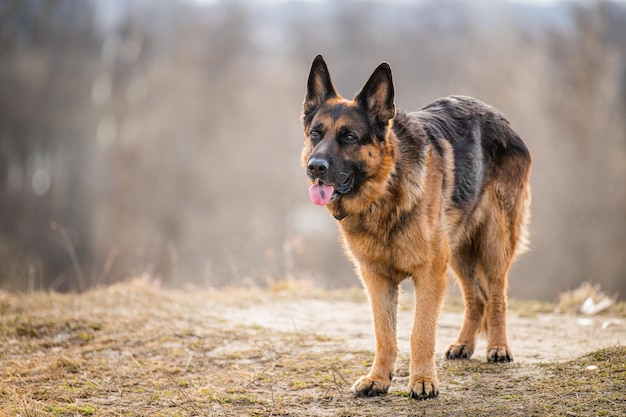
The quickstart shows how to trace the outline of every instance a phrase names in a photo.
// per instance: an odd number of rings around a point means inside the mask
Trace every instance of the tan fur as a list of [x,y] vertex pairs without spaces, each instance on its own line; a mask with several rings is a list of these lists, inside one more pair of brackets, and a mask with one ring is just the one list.
[[[448,142],[443,140],[438,151],[428,140],[418,147],[420,164],[404,156],[390,119],[384,140],[373,140],[358,146],[340,146],[339,135],[346,125],[356,131],[366,128],[343,114],[330,117],[331,112],[320,112],[304,123],[306,140],[301,159],[305,166],[314,151],[318,154],[335,155],[351,161],[358,161],[367,176],[358,189],[327,205],[328,210],[337,218],[346,253],[355,264],[370,301],[376,340],[375,356],[370,372],[354,384],[353,391],[358,395],[372,396],[387,392],[393,376],[397,354],[396,330],[399,283],[408,278],[412,279],[415,291],[415,315],[411,338],[409,392],[412,397],[422,399],[435,397],[440,392],[434,361],[435,339],[438,315],[446,284],[446,272],[449,265],[461,282],[466,309],[464,320],[456,341],[447,348],[446,356],[452,359],[469,357],[473,352],[477,335],[484,323],[488,330],[488,346],[487,357],[490,361],[512,360],[506,329],[506,291],[507,275],[515,256],[526,248],[526,225],[528,221],[530,156],[524,158],[508,157],[485,173],[485,185],[474,208],[470,211],[453,202],[455,166],[453,149]],[[312,125],[323,127],[326,140],[313,147],[308,137]],[[360,105],[355,100],[349,101],[337,95],[326,101],[326,109],[338,105],[348,108]],[[378,89],[369,104],[372,108],[385,95],[386,90]]]

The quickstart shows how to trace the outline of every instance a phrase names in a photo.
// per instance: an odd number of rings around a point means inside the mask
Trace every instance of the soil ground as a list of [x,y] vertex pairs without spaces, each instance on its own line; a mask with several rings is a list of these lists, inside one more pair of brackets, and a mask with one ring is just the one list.
[[619,416],[626,415],[626,311],[622,303],[592,318],[559,311],[556,305],[531,302],[510,302],[508,332],[515,360],[512,364],[487,364],[485,358],[486,342],[481,339],[471,360],[447,361],[442,358],[446,345],[454,340],[462,319],[462,306],[456,297],[447,297],[440,319],[436,352],[441,394],[436,400],[417,401],[407,398],[409,335],[413,316],[412,297],[408,291],[402,296],[399,315],[399,357],[396,376],[388,395],[371,399],[355,399],[348,390],[354,380],[368,371],[373,355],[373,336],[368,303],[360,290],[324,291],[305,284],[279,283],[268,289],[188,290],[166,290],[146,278],[78,294],[43,293],[13,294],[0,292],[0,416],[64,416],[87,415],[112,416],[303,416],[531,415]]

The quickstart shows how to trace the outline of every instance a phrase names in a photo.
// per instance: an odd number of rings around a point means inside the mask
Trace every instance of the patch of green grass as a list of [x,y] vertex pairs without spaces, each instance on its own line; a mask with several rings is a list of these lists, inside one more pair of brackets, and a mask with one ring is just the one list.
[[626,348],[622,346],[616,346],[599,350],[572,361],[554,364],[545,364],[540,367],[546,376],[535,381],[534,387],[552,401],[545,401],[546,411],[557,414],[563,412],[572,415],[589,415],[622,416],[626,413]]
[[239,406],[256,404],[258,400],[255,394],[235,393],[225,392],[213,396],[212,400],[220,404],[234,404]]
[[69,404],[67,405],[50,405],[46,406],[41,410],[47,413],[52,413],[53,415],[72,416],[80,415],[81,416],[87,416],[94,415],[96,409],[93,405],[87,404],[80,405],[76,404]]

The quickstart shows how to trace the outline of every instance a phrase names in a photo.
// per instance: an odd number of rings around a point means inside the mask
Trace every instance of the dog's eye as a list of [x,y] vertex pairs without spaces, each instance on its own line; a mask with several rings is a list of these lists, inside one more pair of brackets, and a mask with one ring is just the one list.
[[356,135],[352,134],[353,133],[349,133],[344,136],[344,140],[347,142],[352,143],[357,141],[357,139]]
[[315,130],[311,130],[309,133],[309,136],[311,140],[318,140],[320,138],[320,134],[319,132]]

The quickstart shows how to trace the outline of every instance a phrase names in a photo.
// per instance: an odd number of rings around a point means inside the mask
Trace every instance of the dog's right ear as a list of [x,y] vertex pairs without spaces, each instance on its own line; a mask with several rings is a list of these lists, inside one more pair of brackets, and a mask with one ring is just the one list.
[[307,91],[304,103],[304,116],[305,118],[320,105],[327,100],[337,96],[336,92],[331,80],[327,65],[321,55],[317,55],[313,61],[310,72],[307,84]]

